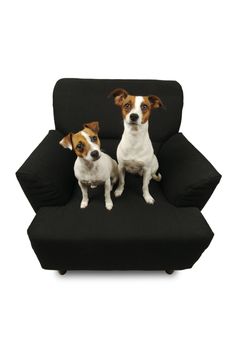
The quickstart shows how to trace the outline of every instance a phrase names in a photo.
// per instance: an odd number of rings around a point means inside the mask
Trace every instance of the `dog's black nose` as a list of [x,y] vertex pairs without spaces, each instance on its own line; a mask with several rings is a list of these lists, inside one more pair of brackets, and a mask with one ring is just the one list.
[[99,152],[96,150],[95,150],[90,153],[93,158],[95,159],[99,157]]
[[132,113],[131,115],[130,113],[130,118],[132,122],[134,122],[138,120],[139,119],[139,115],[134,113]]

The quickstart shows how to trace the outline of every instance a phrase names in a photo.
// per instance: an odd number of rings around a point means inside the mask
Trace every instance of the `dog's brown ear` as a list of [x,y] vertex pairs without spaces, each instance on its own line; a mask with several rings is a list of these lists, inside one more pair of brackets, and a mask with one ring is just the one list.
[[124,99],[128,96],[128,92],[125,89],[119,88],[115,89],[107,96],[109,97],[113,96],[114,97],[114,101],[116,105],[121,106]]
[[59,144],[65,148],[69,148],[71,150],[73,149],[72,144],[72,137],[73,133],[70,133],[64,137],[59,143]]
[[148,99],[151,105],[151,108],[156,108],[154,109],[162,107],[164,108],[164,104],[163,103],[159,97],[154,95],[150,95],[152,96],[148,96]]
[[99,122],[97,121],[92,121],[94,122],[86,123],[82,126],[85,128],[89,128],[90,129],[97,134],[98,134],[99,130]]

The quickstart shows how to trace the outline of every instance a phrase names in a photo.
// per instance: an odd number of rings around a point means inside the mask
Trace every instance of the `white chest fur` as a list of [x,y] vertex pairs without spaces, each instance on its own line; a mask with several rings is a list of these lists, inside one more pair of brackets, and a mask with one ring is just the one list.
[[88,162],[84,160],[81,158],[77,158],[74,165],[74,172],[77,179],[84,184],[96,186],[103,183],[110,177],[112,166],[112,159],[106,154],[102,152],[101,153],[101,158],[94,162]]
[[121,140],[118,146],[117,153],[118,162],[123,165],[127,172],[136,173],[141,172],[143,168],[150,166],[152,162],[154,155],[153,147],[148,133],[148,122],[146,125],[134,126],[133,127],[125,123],[125,127],[123,135]]

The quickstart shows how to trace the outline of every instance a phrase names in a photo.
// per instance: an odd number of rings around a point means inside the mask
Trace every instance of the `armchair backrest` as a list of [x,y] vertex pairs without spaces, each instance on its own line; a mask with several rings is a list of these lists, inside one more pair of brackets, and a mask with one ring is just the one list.
[[71,131],[76,131],[80,130],[85,122],[97,120],[100,122],[100,138],[111,138],[120,139],[123,130],[123,126],[120,108],[114,104],[113,98],[108,98],[109,93],[116,88],[123,88],[133,95],[156,95],[160,97],[165,106],[165,109],[161,108],[152,111],[149,130],[151,139],[156,142],[162,142],[179,131],[181,120],[183,101],[183,95],[181,86],[175,81],[149,80],[118,80],[96,79],[78,79],[66,78],[58,81],[55,86],[53,96],[53,101],[55,125],[58,130],[65,134]]

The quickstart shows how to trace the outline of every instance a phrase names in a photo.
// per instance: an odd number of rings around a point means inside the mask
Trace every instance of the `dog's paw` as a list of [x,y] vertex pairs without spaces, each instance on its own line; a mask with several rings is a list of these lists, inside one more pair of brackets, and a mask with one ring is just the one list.
[[150,194],[145,194],[147,195],[143,195],[144,199],[145,199],[146,203],[150,204],[154,204],[155,200],[154,199]]
[[113,202],[111,201],[107,201],[109,202],[105,202],[105,205],[106,209],[111,210],[113,207]]
[[115,197],[120,197],[122,195],[124,188],[117,188],[114,193]]
[[80,208],[83,209],[87,207],[88,205],[88,201],[82,200],[81,205],[80,203]]

